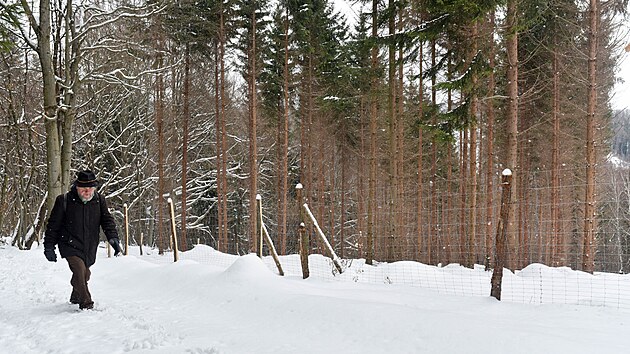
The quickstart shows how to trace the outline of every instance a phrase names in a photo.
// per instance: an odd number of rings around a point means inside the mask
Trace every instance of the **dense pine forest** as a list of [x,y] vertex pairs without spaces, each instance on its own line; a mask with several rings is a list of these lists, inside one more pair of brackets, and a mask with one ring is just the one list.
[[[202,242],[224,252],[242,254],[258,250],[261,221],[266,226],[279,254],[298,253],[298,226],[303,219],[302,203],[307,203],[339,257],[380,261],[413,260],[429,264],[492,265],[500,205],[501,171],[509,167],[514,176],[507,233],[509,268],[518,269],[534,262],[588,271],[630,272],[630,173],[622,161],[630,161],[628,111],[612,111],[609,102],[627,35],[619,29],[628,16],[628,0],[353,1],[353,13],[343,14],[328,0],[77,1],[0,1],[0,236],[10,236],[14,246],[29,248],[40,239],[55,196],[68,189],[78,168],[94,169],[121,229],[124,221],[123,205],[127,205],[130,241],[168,250],[171,231],[167,199],[174,199],[180,249]],[[308,246],[313,253],[321,253],[323,246],[313,234]]]

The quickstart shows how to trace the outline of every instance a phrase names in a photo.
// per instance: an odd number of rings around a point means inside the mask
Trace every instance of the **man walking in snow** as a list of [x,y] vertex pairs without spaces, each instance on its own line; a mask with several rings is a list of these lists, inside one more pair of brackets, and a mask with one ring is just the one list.
[[72,304],[78,304],[80,309],[92,309],[94,304],[88,289],[88,283],[91,273],[89,269],[95,262],[97,249],[100,239],[99,232],[101,227],[116,256],[120,255],[121,251],[115,222],[108,209],[105,197],[95,191],[98,184],[95,174],[89,170],[79,171],[75,181],[67,193],[57,196],[56,200],[47,223],[44,240],[44,254],[49,261],[56,262],[55,245],[58,245],[61,257],[66,259],[72,273],[71,284],[73,288],[70,300]]

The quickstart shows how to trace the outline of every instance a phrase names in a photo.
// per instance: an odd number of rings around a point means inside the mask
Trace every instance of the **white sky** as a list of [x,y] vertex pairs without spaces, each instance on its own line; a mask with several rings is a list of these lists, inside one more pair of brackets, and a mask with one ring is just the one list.
[[[81,311],[67,302],[71,291],[67,261],[47,262],[41,246],[25,252],[0,242],[0,353],[41,354],[116,354],[120,353],[173,354],[266,354],[355,353],[359,354],[410,353],[522,354],[551,353],[627,353],[630,346],[630,277],[616,274],[591,275],[562,268],[553,269],[533,264],[517,275],[504,273],[504,301],[500,302],[488,296],[490,272],[451,265],[441,268],[406,262],[368,266],[361,260],[354,260],[341,276],[332,277],[330,260],[316,254],[310,257],[312,279],[301,280],[298,256],[280,257],[287,276],[280,277],[271,259],[267,256],[264,263],[254,255],[238,257],[219,253],[203,245],[180,255],[180,261],[172,264],[172,253],[159,256],[154,249],[140,257],[138,248],[132,247],[129,256],[108,259],[102,243],[97,262],[91,269],[90,291],[95,302],[95,311]],[[564,304],[538,304],[539,301],[557,301]]]

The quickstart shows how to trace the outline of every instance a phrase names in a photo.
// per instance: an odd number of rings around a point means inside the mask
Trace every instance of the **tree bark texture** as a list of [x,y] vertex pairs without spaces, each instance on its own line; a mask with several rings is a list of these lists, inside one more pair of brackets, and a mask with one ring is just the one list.
[[594,269],[594,254],[595,250],[594,239],[596,227],[595,208],[595,167],[596,163],[595,158],[595,144],[594,137],[596,108],[597,104],[597,79],[596,75],[597,61],[598,12],[598,0],[590,0],[589,15],[589,27],[588,31],[589,41],[588,74],[588,82],[589,86],[586,129],[586,185],[584,226],[583,249],[583,256],[582,267],[585,272],[593,273]]

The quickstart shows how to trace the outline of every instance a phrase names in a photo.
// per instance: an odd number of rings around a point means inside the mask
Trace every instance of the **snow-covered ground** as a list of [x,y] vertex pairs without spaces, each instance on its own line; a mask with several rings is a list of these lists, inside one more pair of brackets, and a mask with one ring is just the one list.
[[[603,275],[593,276],[565,268],[553,269],[534,264],[516,275],[507,271],[505,296],[511,300],[501,302],[489,297],[489,272],[453,266],[437,268],[406,261],[370,267],[357,260],[341,275],[334,276],[328,271],[314,272],[312,279],[302,280],[293,263],[299,264],[297,256],[282,257],[288,275],[279,277],[270,259],[262,261],[254,255],[238,257],[222,254],[202,245],[182,254],[179,262],[171,263],[171,255],[139,255],[138,248],[132,248],[129,256],[108,259],[104,248],[99,249],[99,259],[92,269],[90,289],[97,306],[94,311],[80,311],[68,303],[70,271],[65,260],[47,263],[41,247],[28,251],[20,251],[7,245],[0,245],[0,353],[301,353],[629,353],[630,308],[624,295],[610,296],[612,292],[627,292],[627,276]],[[311,256],[314,269],[331,269],[323,256]],[[572,287],[591,283],[582,293]]]

